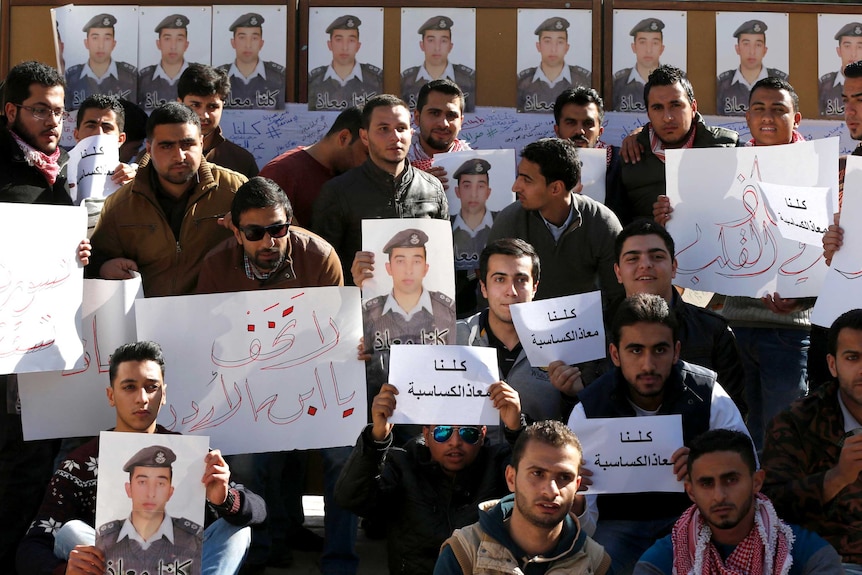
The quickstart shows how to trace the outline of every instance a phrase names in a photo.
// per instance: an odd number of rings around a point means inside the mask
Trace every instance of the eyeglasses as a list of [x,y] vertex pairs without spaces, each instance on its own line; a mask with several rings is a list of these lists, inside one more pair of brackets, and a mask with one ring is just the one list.
[[270,238],[279,238],[284,237],[288,233],[290,222],[280,223],[265,226],[255,225],[243,226],[239,228],[243,233],[248,241],[258,241],[264,238],[265,234],[269,234]]
[[432,429],[432,436],[435,442],[440,443],[444,443],[450,439],[456,430],[462,440],[466,443],[473,445],[477,444],[481,437],[481,430],[477,427],[438,426]]
[[13,104],[17,107],[25,109],[37,120],[44,121],[52,117],[62,120],[67,117],[67,113],[64,108],[58,108],[52,109],[42,106],[29,106],[17,104]]

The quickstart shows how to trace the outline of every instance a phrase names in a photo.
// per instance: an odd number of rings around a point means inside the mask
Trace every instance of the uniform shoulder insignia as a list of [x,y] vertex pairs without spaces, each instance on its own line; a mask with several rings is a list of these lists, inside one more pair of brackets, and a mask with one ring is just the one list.
[[117,62],[119,68],[124,68],[125,70],[134,72],[136,69],[136,67],[128,63],[120,61]]
[[320,66],[309,72],[309,77],[321,76],[324,74],[327,67],[325,66]]
[[404,70],[401,74],[401,77],[405,79],[409,78],[417,73],[419,67],[414,66]]
[[590,71],[580,66],[576,65],[571,65],[570,67],[571,69],[580,73],[584,75],[589,75]]
[[368,311],[376,307],[380,307],[382,308],[387,297],[386,295],[382,295],[371,299],[367,301],[364,305],[365,310]]
[[444,303],[447,305],[451,305],[455,302],[451,297],[441,292],[435,291],[431,291],[430,293],[432,300],[435,299]]
[[183,518],[173,518],[173,523],[174,527],[181,530],[196,536],[200,535],[203,531],[203,527],[200,525],[190,520]]
[[835,72],[831,72],[821,76],[820,81],[821,83],[830,82],[834,82],[834,79],[837,73]]
[[784,72],[778,69],[770,68],[767,69],[769,77],[770,76],[777,77],[782,79],[786,79],[788,75]]
[[474,72],[475,71],[471,68],[464,65],[458,64],[454,64],[454,68],[465,73],[469,74],[473,74]]
[[67,75],[71,75],[74,73],[79,73],[82,68],[83,68],[83,64],[76,64],[66,69],[66,73]]
[[265,67],[269,67],[277,72],[282,73],[285,69],[285,67],[275,62],[269,61],[265,61]]
[[617,79],[621,79],[625,78],[629,76],[631,72],[631,68],[627,68],[618,71],[614,74],[614,78]]
[[217,69],[227,72],[231,69],[230,68],[231,64],[225,64],[217,66]]
[[534,67],[532,68],[528,68],[524,70],[519,73],[519,77],[520,79],[524,79],[530,77],[532,77],[535,73],[536,68]]
[[139,75],[144,76],[152,75],[156,67],[156,65],[151,65],[146,67],[139,69]]
[[107,523],[99,527],[98,531],[101,536],[107,535],[113,532],[121,530],[122,521],[118,520],[114,520]]
[[377,74],[381,74],[382,72],[381,68],[378,67],[374,65],[366,63],[362,64],[361,63],[361,67],[373,73]]
[[726,80],[732,78],[732,77],[735,72],[734,70],[728,70],[721,73],[718,78],[721,81]]

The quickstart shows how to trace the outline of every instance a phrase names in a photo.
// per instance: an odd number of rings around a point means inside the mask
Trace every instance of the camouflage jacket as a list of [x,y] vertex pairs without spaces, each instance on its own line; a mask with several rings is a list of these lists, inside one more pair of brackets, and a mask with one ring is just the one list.
[[819,534],[835,548],[846,563],[862,564],[862,479],[848,486],[830,501],[824,501],[823,486],[825,473],[838,463],[844,431],[843,416],[837,399],[838,385],[833,381],[818,388],[808,396],[793,403],[790,408],[781,412],[770,424],[767,431],[761,466],[767,471],[764,491],[772,500],[779,514],[785,521],[798,524]]

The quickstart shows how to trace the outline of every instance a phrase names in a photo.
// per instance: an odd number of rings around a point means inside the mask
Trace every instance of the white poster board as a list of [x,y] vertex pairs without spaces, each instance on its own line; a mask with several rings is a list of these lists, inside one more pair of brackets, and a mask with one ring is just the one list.
[[356,357],[362,330],[358,288],[321,287],[142,299],[136,305],[138,338],[160,342],[166,356],[167,405],[163,406],[158,421],[167,428],[189,434],[208,434],[213,446],[226,454],[262,452],[352,445],[366,422],[365,368]]
[[579,148],[578,153],[581,164],[581,180],[582,188],[580,192],[598,202],[604,204],[606,197],[607,153],[607,149]]
[[837,181],[838,139],[831,138],[782,146],[668,150],[666,167],[668,195],[674,210],[667,229],[675,239],[678,264],[675,284],[682,287],[736,296],[758,297],[775,291],[788,298],[814,296],[819,292],[826,270],[821,248],[782,238],[775,223],[770,217],[760,186],[760,182],[811,187],[829,187],[831,203],[837,202]]
[[[81,359],[83,351],[81,344],[81,306],[83,287],[83,270],[77,258],[77,247],[86,235],[86,210],[80,207],[4,203],[0,220],[0,244],[7,246],[0,254],[0,332],[0,374],[70,369]],[[41,234],[36,228],[51,231]]]
[[99,134],[82,139],[69,153],[68,173],[70,193],[74,204],[81,204],[86,198],[104,198],[118,189],[119,185],[110,180],[114,170],[119,164],[119,143],[116,135],[106,134]]
[[488,387],[499,380],[496,349],[474,346],[455,346],[395,345],[390,350],[389,383],[398,389],[396,409],[390,419],[392,423],[468,425],[498,425],[499,415],[488,395]]
[[777,224],[779,232],[783,238],[800,242],[817,247],[822,246],[822,237],[833,219],[829,201],[829,187],[806,187],[771,184],[761,181],[760,186],[771,213],[773,221]]

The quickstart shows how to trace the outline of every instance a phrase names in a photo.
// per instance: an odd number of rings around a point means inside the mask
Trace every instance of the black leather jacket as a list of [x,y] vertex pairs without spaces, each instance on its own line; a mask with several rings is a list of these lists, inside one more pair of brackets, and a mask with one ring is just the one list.
[[0,118],[0,202],[8,202],[38,204],[71,205],[72,202],[67,189],[66,165],[69,158],[65,151],[61,151],[58,162],[62,168],[53,186],[49,185],[44,175],[36,168],[27,164],[24,158],[24,154],[11,135],[5,118]]

